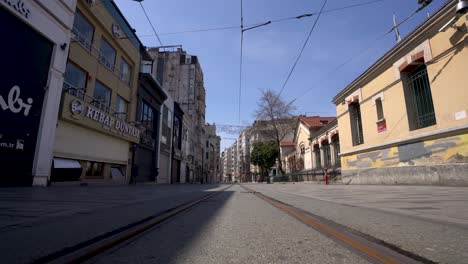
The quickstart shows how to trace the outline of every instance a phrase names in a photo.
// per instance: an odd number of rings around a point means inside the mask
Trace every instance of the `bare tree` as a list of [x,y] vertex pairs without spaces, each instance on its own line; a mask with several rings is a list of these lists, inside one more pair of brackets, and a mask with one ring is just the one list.
[[[255,113],[256,120],[252,128],[254,132],[264,139],[261,141],[274,141],[278,149],[278,153],[280,153],[280,142],[288,136],[294,133],[294,128],[298,119],[293,115],[296,108],[293,104],[293,101],[288,103],[278,96],[278,94],[273,91],[268,89],[263,91],[258,103],[258,107]],[[278,162],[279,170],[284,173],[281,162]]]

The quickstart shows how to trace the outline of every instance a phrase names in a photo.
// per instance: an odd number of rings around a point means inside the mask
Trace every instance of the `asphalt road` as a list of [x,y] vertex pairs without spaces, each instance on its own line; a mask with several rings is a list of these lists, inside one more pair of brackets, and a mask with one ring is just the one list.
[[230,185],[155,185],[96,187],[0,188],[0,258],[3,263],[29,263],[107,234],[133,223],[214,193],[219,193],[149,230],[88,261],[92,263],[366,263],[372,259],[361,251],[305,221],[295,217],[262,198],[260,194],[270,197],[320,219],[356,234],[361,238],[396,252],[427,263],[468,263],[468,210],[468,188],[457,188],[426,186],[329,186],[313,184],[245,184],[253,193],[235,185],[224,191]]
[[368,263],[365,259],[288,215],[270,205],[253,194],[246,191],[237,184],[233,187],[163,224],[157,228],[101,256],[89,263]]

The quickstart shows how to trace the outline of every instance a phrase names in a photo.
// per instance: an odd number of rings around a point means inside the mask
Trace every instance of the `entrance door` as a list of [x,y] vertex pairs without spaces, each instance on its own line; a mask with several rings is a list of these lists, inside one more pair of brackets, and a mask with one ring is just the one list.
[[1,76],[0,81],[0,167],[2,171],[0,178],[0,185],[20,185],[27,186],[32,184],[32,169],[41,114],[53,47],[53,44],[2,7],[0,7],[0,36],[4,36],[0,44],[0,72]]

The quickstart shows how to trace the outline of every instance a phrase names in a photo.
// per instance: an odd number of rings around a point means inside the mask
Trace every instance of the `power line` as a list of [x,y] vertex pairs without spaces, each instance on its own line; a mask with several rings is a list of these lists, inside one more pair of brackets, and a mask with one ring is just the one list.
[[[379,36],[372,41],[371,40],[371,44],[357,53],[353,53],[356,55],[350,57],[345,61],[327,73],[323,75],[321,79],[315,83],[321,83],[321,81],[331,74],[336,72],[336,71],[355,59],[359,57],[373,48],[375,44],[388,35],[401,25],[406,22],[425,7],[429,4],[425,4],[420,7],[414,12],[395,26],[393,26],[390,30]],[[316,88],[315,86],[310,88],[294,99],[295,100],[302,98],[304,98],[304,95],[310,92]]]
[[[179,34],[194,33],[203,32],[228,30],[235,29],[239,29],[239,26],[226,26],[224,27],[220,27],[204,28],[180,31],[159,33],[160,36],[167,35],[174,35]],[[296,16],[287,17],[278,19],[270,20],[266,22],[261,22],[244,25],[245,27],[249,27],[256,26],[261,24],[283,22],[283,21],[300,19],[313,16],[319,14],[319,11],[314,13],[309,13],[303,14]],[[355,4],[338,8],[329,9],[322,12],[321,14],[334,12],[346,9],[353,8],[361,6],[368,5],[379,2],[385,1],[387,0],[376,0],[357,4]],[[140,35],[137,37],[151,37],[156,36],[153,34],[148,34],[144,35]]]
[[238,103],[238,121],[239,125],[241,121],[241,105],[242,85],[242,74],[243,54],[243,35],[244,31],[243,20],[243,0],[240,0],[240,27],[240,56],[239,75],[239,84]]
[[147,14],[147,13],[142,3],[141,2],[139,3],[143,11],[145,16],[149,23],[152,29],[154,34],[157,38],[161,46],[164,46],[160,38],[155,29],[155,28]]
[[280,97],[283,91],[293,72],[299,60],[303,53],[312,33],[314,30],[318,22],[326,4],[328,0],[325,0],[317,17],[301,49],[299,54],[296,59],[279,93],[277,97],[277,99]]

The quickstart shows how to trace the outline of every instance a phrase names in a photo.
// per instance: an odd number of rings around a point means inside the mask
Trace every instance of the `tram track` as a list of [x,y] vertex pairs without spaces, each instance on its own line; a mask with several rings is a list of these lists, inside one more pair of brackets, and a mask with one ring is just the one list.
[[49,263],[53,264],[57,263],[68,263],[72,264],[79,263],[83,263],[108,251],[147,232],[195,206],[223,192],[232,187],[232,184],[227,187],[206,195],[202,197],[182,204],[172,208],[131,223],[123,227],[114,230],[99,236],[80,243],[76,245],[62,249],[42,257],[32,262],[36,264]]
[[251,193],[276,208],[289,215],[324,235],[328,237],[369,261],[373,263],[382,263],[386,264],[403,263],[425,263],[430,264],[437,263],[413,253],[404,250],[397,246],[388,243],[358,231],[352,229],[304,210],[285,203],[265,195],[260,192],[251,189],[241,184],[240,185],[245,191]]

